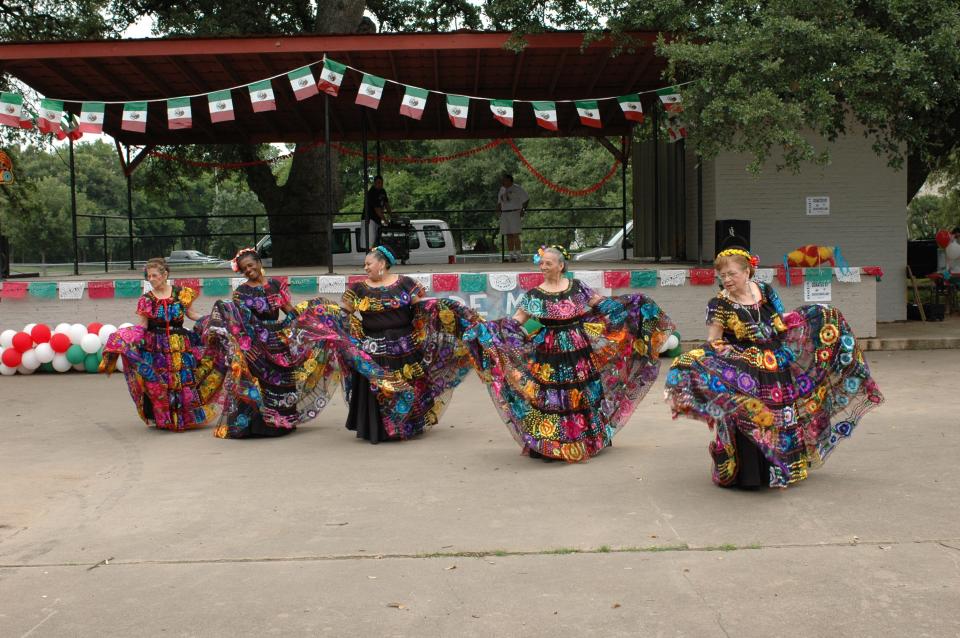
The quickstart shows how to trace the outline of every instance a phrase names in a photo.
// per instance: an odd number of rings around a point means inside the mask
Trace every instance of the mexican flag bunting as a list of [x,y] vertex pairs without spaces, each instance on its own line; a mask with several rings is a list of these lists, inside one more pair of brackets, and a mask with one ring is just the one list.
[[669,112],[679,113],[683,111],[682,101],[677,87],[669,87],[657,90],[657,94],[664,105],[664,109]]
[[318,94],[319,92],[312,73],[309,66],[305,66],[286,74],[289,80],[293,91],[297,100],[303,100]]
[[675,142],[687,137],[687,130],[684,122],[683,122],[678,118],[670,118],[670,119],[667,125],[667,132],[670,138],[670,142]]
[[19,128],[26,130],[32,129],[36,124],[37,116],[27,108],[25,106],[22,110],[19,121]]
[[124,104],[121,127],[122,130],[125,130],[142,133],[146,131],[148,111],[147,106],[147,102],[129,102]]
[[401,104],[400,113],[413,119],[420,120],[424,112],[425,105],[428,98],[428,91],[420,88],[409,86],[405,86],[405,93]]
[[253,112],[263,112],[276,110],[276,103],[274,94],[270,80],[264,80],[248,85],[249,93]]
[[645,120],[639,95],[637,93],[618,97],[618,102],[624,114],[626,120],[641,123]]
[[598,105],[598,102],[594,100],[588,100],[584,101],[576,101],[575,104],[581,123],[586,126],[597,128],[602,128]]
[[17,128],[19,127],[20,118],[23,111],[23,97],[14,93],[4,92],[0,94],[0,124]]
[[192,127],[192,111],[190,98],[174,98],[167,101],[167,108],[168,126],[170,130],[183,129],[188,129]]
[[514,118],[513,101],[511,100],[490,100],[490,106],[491,110],[496,120],[509,127],[512,127]]
[[555,131],[558,129],[557,122],[556,104],[552,101],[534,101],[532,103],[537,124],[546,129]]
[[381,99],[385,81],[383,78],[367,74],[364,74],[355,102],[356,104],[366,106],[374,109],[378,108]]
[[56,134],[58,139],[63,139],[68,137],[72,140],[77,140],[81,138],[83,133],[80,129],[80,124],[76,116],[71,113],[64,113],[60,125],[60,127]]
[[211,122],[216,123],[235,120],[235,116],[231,92],[228,90],[223,90],[208,94],[208,103],[211,120]]
[[320,80],[318,83],[318,89],[334,97],[337,96],[346,71],[346,66],[329,58],[325,58]]
[[42,99],[37,125],[38,129],[43,133],[52,133],[58,130],[63,111],[63,102],[59,100]]
[[101,102],[83,102],[81,108],[81,114],[79,120],[79,131],[82,133],[99,134],[103,131],[105,104]]
[[469,98],[464,96],[454,95],[446,95],[447,99],[446,106],[449,118],[454,127],[462,129],[466,128],[468,115],[469,103]]

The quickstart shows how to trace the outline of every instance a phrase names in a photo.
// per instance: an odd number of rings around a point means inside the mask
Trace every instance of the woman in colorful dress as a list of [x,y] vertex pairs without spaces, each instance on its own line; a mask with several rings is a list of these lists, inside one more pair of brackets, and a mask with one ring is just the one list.
[[[217,301],[208,319],[200,325],[208,351],[201,365],[209,382],[208,394],[212,394],[218,384],[222,384],[222,416],[214,434],[220,438],[275,437],[291,433],[298,423],[314,418],[327,403],[337,372],[323,340],[315,340],[293,353],[290,346],[291,324],[298,314],[292,304],[287,282],[266,276],[258,253],[251,247],[238,252],[231,266],[247,279],[235,289],[231,302]],[[327,301],[315,300],[319,308]],[[282,310],[286,318],[279,318]]]
[[605,299],[580,280],[565,277],[568,254],[561,246],[542,247],[534,259],[545,279],[542,284],[523,295],[513,318],[483,323],[467,333],[475,365],[504,421],[524,452],[532,458],[573,462],[586,460],[612,444],[613,436],[627,421],[656,378],[659,370],[659,355],[673,331],[672,323],[655,302],[640,293]]
[[754,490],[763,487],[785,487],[807,478],[809,469],[820,466],[840,441],[850,436],[863,414],[883,401],[848,323],[834,307],[809,304],[786,314],[775,290],[769,285],[752,281],[758,259],[742,248],[729,248],[718,253],[714,265],[723,288],[706,306],[707,343],[676,358],[668,374],[665,391],[674,416],[683,415],[705,421],[716,434],[708,448],[713,462],[713,481],[720,486]]
[[359,320],[354,316],[350,326],[353,335],[382,371],[360,370],[344,371],[345,392],[349,406],[346,427],[373,445],[383,441],[409,439],[437,423],[454,390],[469,370],[470,362],[467,349],[461,338],[464,328],[477,322],[479,317],[455,301],[443,299],[426,299],[424,286],[413,278],[389,272],[397,260],[387,246],[376,246],[366,255],[364,263],[365,280],[349,284],[342,298],[342,306],[350,315],[359,314]]
[[212,415],[212,411],[203,405],[197,387],[196,367],[200,348],[199,336],[183,327],[185,317],[197,321],[200,317],[191,306],[198,293],[191,288],[174,285],[169,282],[169,269],[163,258],[152,258],[145,263],[144,275],[152,288],[139,298],[136,310],[138,325],[121,329],[111,335],[104,347],[101,371],[110,373],[115,370],[118,359],[123,359],[123,370],[131,396],[142,420],[147,424],[163,430],[182,431],[203,426]]

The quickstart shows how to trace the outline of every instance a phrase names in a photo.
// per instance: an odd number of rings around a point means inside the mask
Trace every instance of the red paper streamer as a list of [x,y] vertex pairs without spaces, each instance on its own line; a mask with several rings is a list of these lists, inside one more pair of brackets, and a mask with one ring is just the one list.
[[689,271],[691,285],[713,285],[716,280],[715,270],[712,268],[694,268]]
[[603,275],[603,279],[604,287],[612,289],[621,288],[628,288],[630,285],[630,273],[627,271],[606,271]]
[[[800,285],[804,282],[803,269],[799,268],[790,268],[789,272],[790,274],[790,286],[795,286]],[[777,266],[777,278],[781,285],[787,286],[786,272],[785,268],[782,266]]]
[[28,290],[28,284],[25,282],[15,282],[7,281],[3,283],[3,287],[0,291],[0,298],[18,299],[26,297]]
[[87,289],[89,298],[94,299],[115,298],[115,291],[114,282],[110,280],[87,281]]
[[543,273],[539,272],[518,273],[518,282],[521,288],[525,290],[533,289],[543,283],[544,279]]
[[441,274],[432,274],[432,290],[438,292],[455,291],[459,290],[459,275],[455,273],[445,273]]

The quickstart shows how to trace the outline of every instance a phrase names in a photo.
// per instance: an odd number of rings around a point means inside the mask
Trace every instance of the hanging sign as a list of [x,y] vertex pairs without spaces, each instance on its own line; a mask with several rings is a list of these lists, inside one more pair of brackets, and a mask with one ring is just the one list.
[[826,216],[830,214],[830,200],[829,196],[808,196],[806,199],[806,214],[809,216]]

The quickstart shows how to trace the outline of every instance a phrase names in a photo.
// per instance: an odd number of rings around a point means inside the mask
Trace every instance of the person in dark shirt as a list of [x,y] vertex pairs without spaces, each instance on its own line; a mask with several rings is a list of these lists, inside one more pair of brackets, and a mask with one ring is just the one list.
[[369,245],[375,246],[380,244],[381,238],[381,228],[388,220],[387,215],[392,213],[387,193],[383,186],[383,179],[381,175],[374,176],[373,186],[367,191],[367,214],[369,233]]

